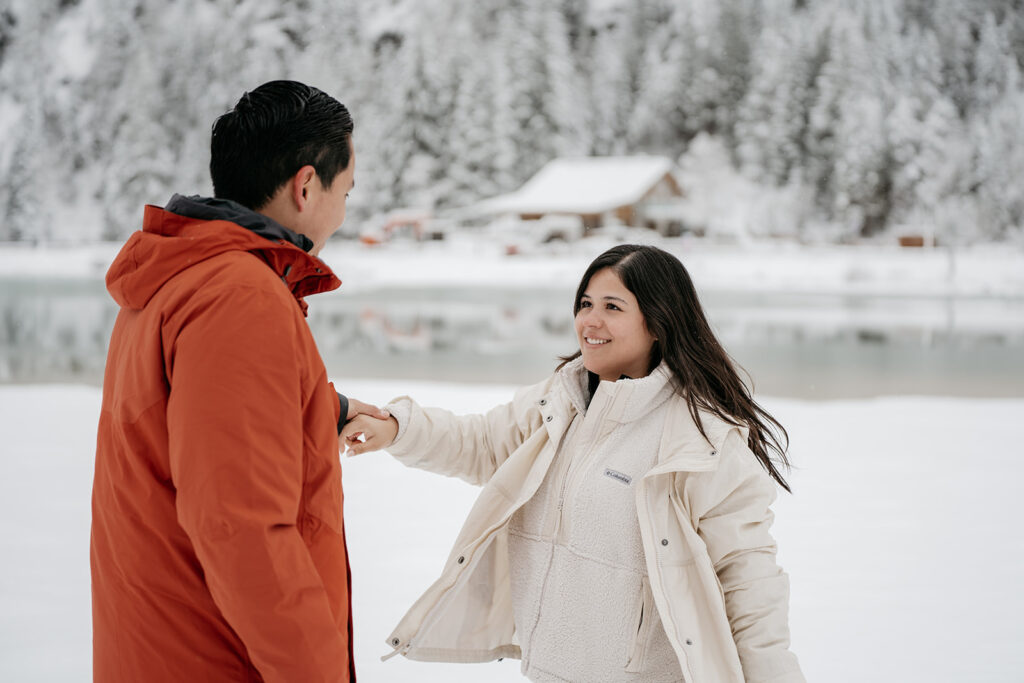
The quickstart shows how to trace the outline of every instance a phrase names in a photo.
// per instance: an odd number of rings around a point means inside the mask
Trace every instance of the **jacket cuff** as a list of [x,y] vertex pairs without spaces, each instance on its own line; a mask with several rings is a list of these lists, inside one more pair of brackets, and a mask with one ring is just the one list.
[[399,427],[397,434],[388,450],[394,454],[391,450],[392,447],[401,452],[402,448],[400,442],[407,431],[411,417],[412,409],[412,400],[408,397],[401,397],[392,400],[386,407],[386,408],[398,423]]
[[337,430],[340,435],[342,429],[347,421],[347,417],[349,405],[348,398],[339,392],[336,392],[337,394],[340,406],[339,415],[337,425]]

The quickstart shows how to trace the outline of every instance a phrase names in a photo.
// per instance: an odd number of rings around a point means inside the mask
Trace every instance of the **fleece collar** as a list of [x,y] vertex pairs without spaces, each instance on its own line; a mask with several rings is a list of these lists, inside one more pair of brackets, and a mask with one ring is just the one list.
[[657,408],[674,393],[671,372],[667,365],[663,362],[648,375],[638,379],[623,378],[614,382],[602,381],[598,383],[592,396],[590,386],[590,375],[584,366],[581,357],[569,362],[558,372],[564,389],[576,411],[581,414],[585,414],[593,398],[602,393],[611,407],[606,417],[621,423],[631,422]]

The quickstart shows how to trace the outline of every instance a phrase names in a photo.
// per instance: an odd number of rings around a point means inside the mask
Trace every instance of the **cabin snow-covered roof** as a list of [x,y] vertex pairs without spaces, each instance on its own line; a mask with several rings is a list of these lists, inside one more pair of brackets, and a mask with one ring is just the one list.
[[491,213],[545,214],[553,213],[599,214],[638,202],[667,174],[673,170],[673,162],[665,156],[623,156],[619,157],[591,157],[561,158],[550,161],[517,191],[480,202],[480,208]]

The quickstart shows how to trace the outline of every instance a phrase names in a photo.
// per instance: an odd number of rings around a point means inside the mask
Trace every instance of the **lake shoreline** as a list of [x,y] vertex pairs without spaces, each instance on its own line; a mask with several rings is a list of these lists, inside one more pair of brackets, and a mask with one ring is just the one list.
[[[785,242],[726,244],[686,238],[662,238],[652,233],[632,236],[670,251],[684,262],[700,292],[725,294],[758,292],[782,295],[1024,299],[1024,250],[1017,246],[992,244],[967,247],[906,248],[890,245],[801,245]],[[477,234],[466,234],[438,242],[399,242],[371,246],[348,240],[331,240],[320,256],[342,279],[348,291],[454,287],[575,289],[580,274],[597,254],[618,242],[605,237],[539,246],[533,251],[508,256],[500,240]],[[0,242],[0,279],[81,280],[101,281],[122,243],[98,243],[83,245],[37,245]]]

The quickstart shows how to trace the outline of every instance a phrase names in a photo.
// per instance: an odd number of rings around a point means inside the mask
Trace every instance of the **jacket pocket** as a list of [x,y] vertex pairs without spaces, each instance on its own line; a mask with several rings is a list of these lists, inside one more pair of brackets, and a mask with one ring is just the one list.
[[307,434],[304,457],[304,479],[302,487],[302,500],[305,516],[314,518],[337,534],[342,533],[342,507],[343,503],[341,466],[336,451],[333,446],[314,444]]
[[651,626],[654,620],[654,609],[653,596],[648,577],[644,576],[642,580],[642,586],[640,600],[639,613],[635,619],[636,629],[632,643],[630,647],[625,671],[629,673],[638,673],[642,672],[648,644]]

